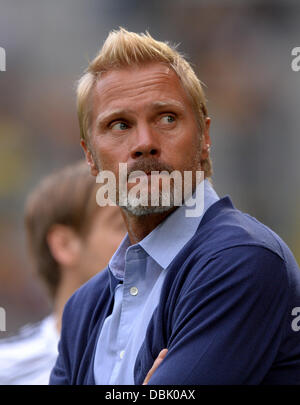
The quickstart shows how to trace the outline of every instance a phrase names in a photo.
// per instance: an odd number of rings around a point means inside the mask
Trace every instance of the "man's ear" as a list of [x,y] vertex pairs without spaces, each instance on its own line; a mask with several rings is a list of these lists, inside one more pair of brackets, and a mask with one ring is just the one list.
[[82,139],[80,143],[82,148],[83,148],[86,158],[88,165],[90,166],[91,174],[96,177],[98,175],[99,171],[93,157],[91,152],[85,141]]
[[204,160],[208,158],[209,156],[210,149],[211,145],[211,141],[209,133],[209,131],[211,120],[209,117],[206,117],[205,120],[205,125],[202,138],[201,151],[201,160]]
[[81,242],[79,236],[71,227],[64,225],[58,224],[54,224],[48,232],[47,237],[47,243],[50,251],[53,257],[61,268],[72,268],[78,264],[80,258],[81,248]]

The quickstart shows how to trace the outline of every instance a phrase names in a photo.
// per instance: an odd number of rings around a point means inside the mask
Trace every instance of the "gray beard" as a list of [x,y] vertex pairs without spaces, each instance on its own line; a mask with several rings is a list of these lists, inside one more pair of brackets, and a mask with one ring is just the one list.
[[170,201],[171,202],[167,205],[162,205],[162,192],[159,192],[159,204],[154,206],[148,205],[148,206],[132,204],[129,200],[126,205],[121,205],[120,198],[118,202],[117,200],[117,205],[119,206],[127,212],[134,216],[143,216],[168,212],[169,210],[175,206],[174,203],[174,194],[172,190],[171,190],[169,195]]
[[[162,201],[163,197],[161,191],[159,191],[159,200],[158,204],[154,205],[149,205],[145,206],[141,204],[137,205],[132,203],[127,198],[127,204],[124,204],[124,200],[123,200],[122,196],[118,195],[115,202],[120,208],[134,216],[138,216],[139,217],[153,214],[157,214],[164,213],[169,211],[175,207],[175,199],[174,194],[175,192],[173,187],[170,187],[169,198],[169,204],[163,206]],[[92,152],[93,159],[97,166],[97,168],[100,172],[102,169],[100,162],[97,158],[97,156]],[[199,151],[195,157],[195,162],[199,162],[200,158]],[[188,196],[187,194],[186,196],[182,196],[183,200],[182,203]]]

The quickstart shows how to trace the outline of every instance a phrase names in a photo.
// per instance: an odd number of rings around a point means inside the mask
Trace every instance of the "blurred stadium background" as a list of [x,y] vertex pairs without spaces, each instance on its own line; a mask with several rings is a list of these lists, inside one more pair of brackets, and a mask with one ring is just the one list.
[[300,5],[299,1],[179,0],[152,0],[148,2],[136,0],[0,0],[0,46],[6,49],[6,72],[0,72],[0,193],[1,197],[0,228],[0,307],[6,308],[7,332],[1,332],[0,338],[12,334],[23,324],[41,319],[51,309],[43,288],[34,277],[26,250],[23,222],[23,207],[26,196],[40,178],[57,168],[83,157],[79,144],[79,133],[75,105],[75,82],[101,46],[109,31],[120,26],[139,32],[149,31],[155,38],[179,44],[179,49],[188,57],[206,88],[209,112],[212,119],[211,131],[214,168],[214,184],[220,196],[229,194],[238,208],[248,212],[272,228],[288,243],[299,262],[300,258],[300,113],[300,74],[291,70],[291,49],[300,45]]

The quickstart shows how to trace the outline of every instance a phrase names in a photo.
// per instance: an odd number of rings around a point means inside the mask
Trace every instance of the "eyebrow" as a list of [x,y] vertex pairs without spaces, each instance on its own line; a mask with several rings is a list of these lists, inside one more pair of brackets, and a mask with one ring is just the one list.
[[[101,113],[97,116],[96,121],[96,128],[98,128],[101,123],[105,123],[106,121],[114,118],[115,117],[133,113],[134,111],[130,109],[125,109],[121,108],[123,109],[117,109],[106,112]],[[184,110],[184,106],[179,102],[175,100],[168,100],[164,101],[155,101],[151,104],[151,108],[154,110],[158,110],[164,108],[168,108],[176,107],[182,110]]]
[[167,100],[165,101],[156,101],[152,103],[152,107],[155,109],[165,108],[166,107],[170,107],[174,106],[179,108],[182,109],[185,107],[179,102],[175,100]]
[[120,116],[124,114],[128,114],[132,112],[131,110],[125,109],[117,109],[108,112],[100,113],[96,119],[96,128],[103,122],[108,121],[106,120],[112,119],[116,116]]

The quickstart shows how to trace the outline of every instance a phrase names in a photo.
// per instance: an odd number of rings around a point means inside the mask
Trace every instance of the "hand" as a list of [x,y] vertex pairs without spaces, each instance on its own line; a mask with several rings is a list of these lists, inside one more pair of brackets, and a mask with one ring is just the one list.
[[156,370],[157,368],[161,363],[165,357],[168,351],[168,349],[165,349],[161,350],[158,356],[154,362],[152,367],[147,374],[143,383],[143,385],[147,385],[150,379]]

